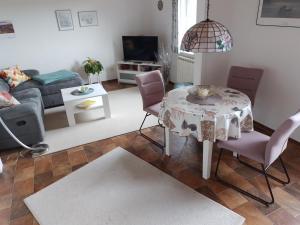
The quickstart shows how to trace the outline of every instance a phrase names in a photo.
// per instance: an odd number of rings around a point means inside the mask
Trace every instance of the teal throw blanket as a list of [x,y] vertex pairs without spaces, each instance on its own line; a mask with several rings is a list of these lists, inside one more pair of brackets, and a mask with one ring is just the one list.
[[73,72],[66,70],[60,70],[58,71],[46,74],[42,74],[37,76],[33,76],[32,79],[37,81],[44,85],[45,85],[53,83],[60,81],[71,79],[75,77],[75,75]]

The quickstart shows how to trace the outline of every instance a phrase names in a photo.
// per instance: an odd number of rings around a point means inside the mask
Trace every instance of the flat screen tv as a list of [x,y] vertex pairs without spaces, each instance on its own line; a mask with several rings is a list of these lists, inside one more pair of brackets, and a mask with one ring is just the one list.
[[123,36],[122,39],[123,43],[124,59],[126,61],[146,61],[157,62],[158,46],[158,37],[156,36]]

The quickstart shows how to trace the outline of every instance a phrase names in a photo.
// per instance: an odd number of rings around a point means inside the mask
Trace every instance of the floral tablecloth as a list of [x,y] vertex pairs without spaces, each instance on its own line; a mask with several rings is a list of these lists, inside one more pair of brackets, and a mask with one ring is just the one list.
[[237,139],[241,137],[241,132],[248,132],[253,131],[253,119],[250,99],[244,94],[236,90],[228,88],[214,87],[214,95],[206,98],[207,99],[201,99],[188,93],[191,87],[186,87],[184,88],[176,89],[169,92],[162,102],[161,109],[159,117],[170,130],[177,133],[181,136],[187,136],[192,135],[196,136],[199,142],[208,141],[214,142],[217,140],[227,141],[229,137]]

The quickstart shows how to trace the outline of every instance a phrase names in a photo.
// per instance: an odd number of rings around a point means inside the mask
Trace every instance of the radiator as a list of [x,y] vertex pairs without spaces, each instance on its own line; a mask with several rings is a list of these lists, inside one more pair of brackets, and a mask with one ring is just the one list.
[[189,82],[193,83],[194,65],[194,59],[178,55],[177,58],[177,82],[181,83],[185,82]]

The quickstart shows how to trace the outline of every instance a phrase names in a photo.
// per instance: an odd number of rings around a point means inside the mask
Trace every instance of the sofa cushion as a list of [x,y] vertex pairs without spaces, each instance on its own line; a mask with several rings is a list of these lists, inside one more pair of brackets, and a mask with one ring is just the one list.
[[37,81],[43,85],[45,85],[52,84],[57,82],[69,80],[74,78],[75,77],[75,73],[72,72],[67,70],[60,70],[58,71],[46,74],[42,74],[38,76],[34,76],[31,78]]
[[31,78],[22,72],[18,66],[12,68],[5,70],[4,70],[0,72],[0,78],[4,79],[8,84],[11,88],[14,88],[18,86],[24,82],[30,80]]
[[41,98],[41,94],[38,88],[30,88],[23,90],[19,91],[15,91],[13,94],[13,95],[16,99],[22,103],[25,100],[32,98],[36,98],[40,100],[41,102],[42,96]]
[[31,89],[21,90],[23,91],[14,92],[14,96],[21,104],[21,105],[25,103],[31,105],[33,104],[35,107],[37,111],[37,113],[43,115],[44,113],[44,105],[42,97],[40,92],[38,88],[29,88]]
[[8,92],[10,88],[9,87],[9,86],[6,81],[4,81],[1,77],[0,79],[0,91],[7,91]]
[[20,104],[21,103],[17,100],[11,95],[7,92],[1,92],[0,90],[0,108],[3,108],[12,106]]
[[34,69],[25,69],[27,70],[23,70],[21,71],[27,75],[27,76],[31,77],[31,78],[40,74],[38,70]]
[[11,91],[16,92],[30,88],[38,88],[43,96],[52,95],[52,94],[61,93],[61,89],[72,87],[81,86],[83,83],[83,81],[79,74],[75,74],[75,77],[71,79],[62,81],[59,81],[52,84],[44,85],[40,84],[40,83],[34,80],[31,80],[24,83],[20,85],[16,88]]
[[55,94],[54,94],[43,96],[43,100],[45,108],[48,109],[46,108],[51,108],[59,106],[62,106],[64,104],[63,101],[61,93],[57,93]]

